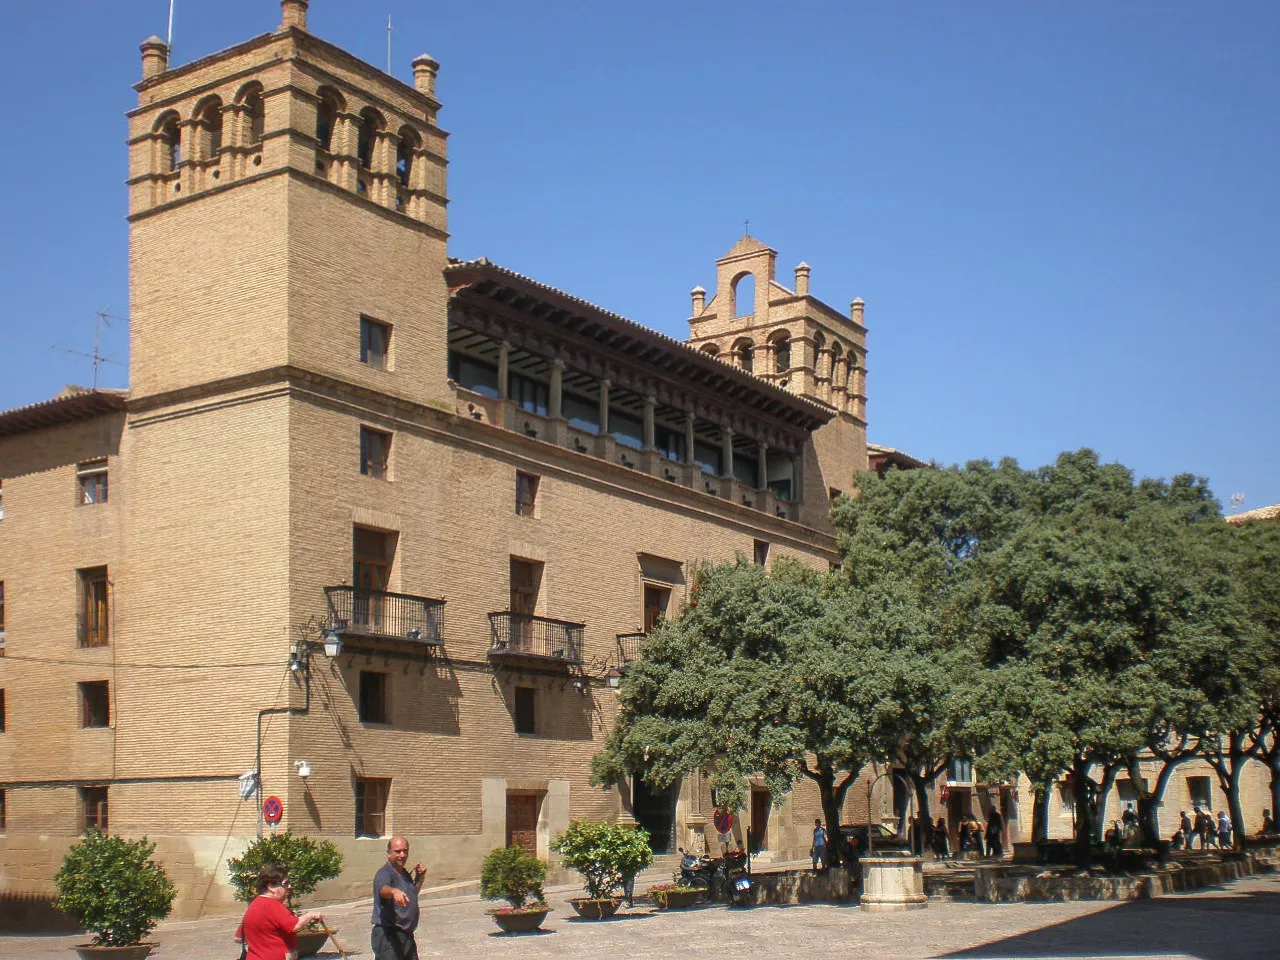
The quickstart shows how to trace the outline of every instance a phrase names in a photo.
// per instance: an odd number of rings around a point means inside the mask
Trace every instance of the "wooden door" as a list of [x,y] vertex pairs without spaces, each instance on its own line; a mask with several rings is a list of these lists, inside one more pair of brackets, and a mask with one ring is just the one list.
[[376,629],[382,625],[384,598],[380,595],[387,590],[390,580],[390,570],[395,548],[394,534],[355,527],[353,542],[353,571],[354,585],[357,589],[354,610],[356,624]]
[[520,615],[511,617],[511,634],[509,640],[512,649],[521,650],[529,650],[533,640],[533,622],[527,618],[535,615],[541,576],[541,564],[536,562],[512,559],[510,563],[510,613]]
[[520,846],[532,854],[537,855],[537,840],[538,796],[525,794],[508,794],[506,810],[506,846]]

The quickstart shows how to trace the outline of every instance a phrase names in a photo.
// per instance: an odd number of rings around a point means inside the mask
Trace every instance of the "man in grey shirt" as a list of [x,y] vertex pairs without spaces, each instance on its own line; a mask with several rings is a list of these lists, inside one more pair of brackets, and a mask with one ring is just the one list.
[[414,933],[419,921],[418,894],[427,870],[421,863],[415,865],[412,874],[404,868],[408,860],[409,844],[405,838],[397,836],[390,840],[387,847],[389,861],[379,869],[374,878],[371,944],[375,960],[419,960]]

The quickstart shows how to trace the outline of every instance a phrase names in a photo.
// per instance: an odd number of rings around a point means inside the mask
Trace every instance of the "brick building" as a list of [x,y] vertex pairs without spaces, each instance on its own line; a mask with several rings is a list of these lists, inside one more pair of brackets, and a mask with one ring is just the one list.
[[[137,108],[129,112],[130,392],[76,391],[0,414],[0,582],[5,593],[4,732],[0,737],[0,887],[44,892],[64,850],[88,824],[151,837],[180,884],[183,916],[228,905],[222,863],[260,831],[260,799],[279,797],[285,826],[335,838],[347,859],[345,876],[321,891],[331,896],[362,895],[390,831],[408,834],[438,883],[475,876],[483,853],[513,839],[546,854],[550,836],[572,816],[637,818],[666,846],[700,839],[711,810],[705,784],[696,775],[673,790],[590,788],[589,763],[613,717],[616,679],[653,622],[683,605],[693,564],[745,555],[765,564],[784,554],[823,568],[836,557],[827,499],[866,466],[863,303],[840,313],[808,295],[809,267],[797,267],[793,290],[775,280],[776,252],[748,236],[717,262],[717,292],[694,291],[690,343],[682,343],[482,259],[458,263],[446,255],[446,134],[437,124],[436,61],[419,56],[410,87],[307,32],[305,1],[285,0],[278,30],[172,69],[161,40],[143,42]],[[769,850],[805,849],[812,804],[802,798],[771,810],[759,789],[745,824]],[[241,800],[238,780],[254,771],[262,788]]]
[[[810,267],[798,265],[791,288],[776,280],[776,251],[746,236],[716,262],[716,291],[693,290],[689,340],[682,343],[486,260],[454,261],[447,256],[446,134],[437,124],[436,61],[419,56],[410,87],[306,31],[306,0],[285,0],[279,29],[173,69],[161,40],[143,42],[137,107],[129,113],[130,392],[78,391],[0,414],[0,892],[46,892],[65,849],[87,825],[151,838],[180,886],[179,916],[229,908],[224,862],[262,830],[261,799],[279,797],[285,826],[336,840],[347,868],[321,895],[362,896],[390,832],[407,834],[437,883],[474,877],[487,850],[514,841],[547,855],[550,838],[571,816],[634,819],[653,831],[658,846],[715,844],[708,787],[696,773],[669,791],[636,781],[621,791],[589,787],[589,763],[614,717],[616,680],[657,618],[680,611],[694,564],[745,555],[764,565],[785,554],[822,568],[837,558],[827,507],[863,468],[922,465],[901,452],[866,446],[866,333],[861,299],[840,312],[808,295]],[[807,785],[777,808],[758,783],[737,830],[776,855],[803,856],[818,803]],[[886,812],[891,793],[884,790],[852,818]]]

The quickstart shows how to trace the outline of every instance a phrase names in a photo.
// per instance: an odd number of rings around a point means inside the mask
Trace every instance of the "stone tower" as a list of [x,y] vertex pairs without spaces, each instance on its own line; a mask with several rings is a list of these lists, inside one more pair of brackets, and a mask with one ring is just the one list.
[[827,492],[848,492],[853,472],[866,469],[866,329],[863,323],[864,301],[853,299],[847,316],[809,294],[811,267],[802,261],[794,270],[794,290],[784,286],[776,280],[777,252],[750,235],[742,237],[716,264],[716,287],[709,301],[703,287],[693,288],[689,344],[814,402],[835,409],[838,416],[814,435]]

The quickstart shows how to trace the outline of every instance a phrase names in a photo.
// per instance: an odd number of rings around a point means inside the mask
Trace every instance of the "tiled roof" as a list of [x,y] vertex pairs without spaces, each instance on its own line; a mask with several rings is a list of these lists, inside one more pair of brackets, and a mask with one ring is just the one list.
[[1280,519],[1280,504],[1275,504],[1228,516],[1225,518],[1228,523],[1237,524],[1258,520],[1273,520]]
[[0,412],[0,436],[6,436],[43,428],[92,418],[106,413],[124,410],[128,391],[106,390],[91,390],[75,387],[68,387],[55,398]]
[[561,290],[494,263],[485,257],[464,261],[452,261],[444,272],[455,295],[460,289],[474,285],[478,280],[468,278],[468,274],[486,274],[499,279],[513,280],[585,309],[629,335],[652,342],[696,365],[714,370],[717,375],[745,385],[771,401],[784,404],[810,421],[810,429],[829,421],[835,413],[832,408],[820,405],[740,369],[718,357],[714,357],[684,342]]
[[928,463],[904,452],[889,447],[868,443],[867,450],[870,457],[879,456],[896,463],[917,468],[929,467]]

